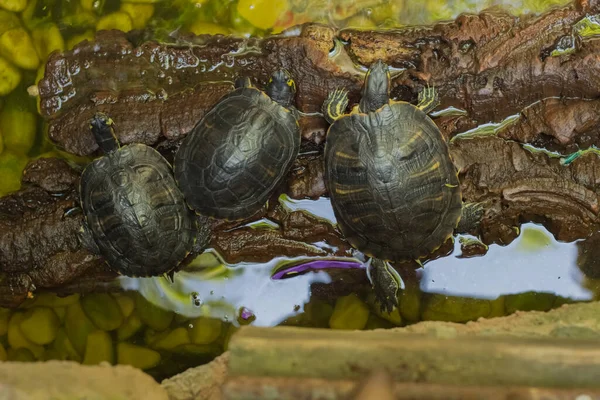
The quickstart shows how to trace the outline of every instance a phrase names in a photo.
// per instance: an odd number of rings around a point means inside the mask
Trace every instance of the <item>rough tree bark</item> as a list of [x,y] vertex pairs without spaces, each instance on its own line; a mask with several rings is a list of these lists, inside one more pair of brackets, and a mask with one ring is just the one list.
[[[337,32],[326,26],[305,25],[297,33],[262,39],[242,39],[219,36],[181,37],[173,45],[140,40],[143,35],[112,31],[100,33],[95,42],[83,42],[71,51],[51,55],[39,87],[42,113],[48,122],[50,139],[66,150],[79,155],[93,155],[98,148],[87,128],[89,119],[96,110],[112,115],[122,143],[140,142],[157,147],[169,160],[183,138],[222,95],[234,88],[231,82],[237,75],[248,75],[262,88],[274,68],[288,68],[297,81],[296,105],[304,114],[300,121],[303,138],[301,154],[287,180],[256,219],[266,217],[278,223],[277,229],[253,229],[213,220],[214,237],[211,245],[220,250],[227,261],[251,260],[262,261],[276,255],[331,255],[331,251],[311,245],[321,240],[337,246],[336,255],[349,255],[351,250],[332,225],[314,217],[283,209],[275,199],[283,191],[293,198],[316,198],[327,195],[323,177],[322,153],[327,125],[318,112],[327,92],[340,86],[350,90],[351,103],[358,101],[365,67],[378,58],[402,70],[393,77],[392,94],[395,99],[415,101],[419,90],[427,84],[436,86],[441,96],[441,109],[452,106],[463,111],[455,115],[443,114],[434,119],[450,143],[451,154],[459,170],[464,201],[484,202],[486,211],[478,232],[485,243],[510,243],[517,235],[516,227],[527,220],[544,223],[560,241],[585,238],[598,230],[600,160],[592,151],[564,166],[557,157],[535,148],[545,148],[565,154],[599,144],[600,45],[582,25],[598,23],[586,16],[600,12],[598,1],[577,0],[569,7],[554,9],[542,15],[517,18],[506,14],[486,12],[476,15],[462,15],[454,22],[382,32],[347,30]],[[76,235],[82,216],[72,210],[78,203],[78,173],[61,160],[48,159],[32,162],[23,173],[24,189],[0,199],[0,305],[18,306],[35,289],[85,290],[109,282],[115,275],[106,269],[102,261],[80,248]],[[497,122],[517,114],[491,134],[475,136],[459,134],[487,122]]]

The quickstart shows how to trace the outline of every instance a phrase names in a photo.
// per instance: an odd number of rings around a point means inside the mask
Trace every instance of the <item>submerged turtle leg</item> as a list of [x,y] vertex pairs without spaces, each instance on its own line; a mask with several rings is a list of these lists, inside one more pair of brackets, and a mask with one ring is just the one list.
[[253,86],[251,81],[249,77],[245,76],[241,77],[239,77],[235,80],[235,84],[234,85],[236,89],[239,88],[244,87],[248,88]]
[[373,287],[377,300],[381,306],[381,310],[389,313],[393,311],[394,307],[398,307],[398,290],[400,289],[402,280],[399,274],[393,267],[383,260],[375,258],[371,258],[368,262],[367,267],[367,273]]
[[349,102],[348,95],[348,91],[344,89],[336,89],[328,94],[328,96],[322,106],[322,112],[324,116],[328,123],[332,124],[335,120],[339,118],[344,114]]
[[196,215],[196,228],[197,230],[196,235],[196,239],[192,250],[195,254],[199,254],[203,252],[209,244],[212,234],[209,223],[209,218],[205,216],[201,215]]
[[471,231],[476,229],[479,225],[483,216],[485,209],[484,211],[483,203],[464,203],[462,207],[462,211],[460,220],[456,229],[456,233],[467,233]]
[[81,228],[78,233],[78,237],[81,244],[84,248],[93,254],[100,255],[100,251],[96,243],[93,238],[92,234],[88,227],[86,223],[84,222]]
[[419,102],[417,106],[422,111],[427,114],[434,110],[440,103],[437,91],[432,87],[428,86],[418,93],[418,98]]

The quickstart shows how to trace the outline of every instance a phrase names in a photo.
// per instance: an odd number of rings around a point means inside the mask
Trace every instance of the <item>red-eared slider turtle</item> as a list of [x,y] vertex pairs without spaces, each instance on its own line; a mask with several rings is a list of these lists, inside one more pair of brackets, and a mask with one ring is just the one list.
[[[434,88],[426,88],[419,95],[419,104],[415,106],[403,101],[389,101],[390,75],[387,65],[378,60],[367,72],[360,102],[350,114],[343,115],[348,103],[347,93],[342,89],[331,92],[323,106],[323,113],[331,125],[326,136],[325,157],[326,170],[325,178],[334,211],[340,230],[352,246],[370,257],[367,270],[382,308],[391,311],[397,303],[397,291],[400,285],[399,278],[387,261],[417,260],[439,248],[452,234],[461,218],[462,200],[457,171],[450,158],[448,146],[436,125],[427,115],[439,104]],[[475,218],[480,216],[480,205],[470,205],[464,209]]]
[[252,86],[249,79],[237,79],[235,90],[224,96],[214,108],[205,115],[183,142],[175,157],[174,166],[175,177],[188,203],[196,212],[212,217],[236,220],[252,216],[263,206],[275,189],[284,179],[299,151],[301,137],[299,127],[292,104],[296,90],[295,84],[288,71],[280,70],[272,75],[265,93]]
[[207,225],[197,222],[194,213],[188,208],[172,174],[171,166],[155,149],[142,144],[132,144],[120,147],[113,130],[113,121],[107,116],[98,112],[91,121],[90,128],[104,155],[88,165],[83,172],[80,183],[80,198],[85,219],[81,237],[83,245],[94,253],[102,256],[113,270],[126,276],[157,276],[173,271],[192,249],[197,251],[207,245],[210,235]]

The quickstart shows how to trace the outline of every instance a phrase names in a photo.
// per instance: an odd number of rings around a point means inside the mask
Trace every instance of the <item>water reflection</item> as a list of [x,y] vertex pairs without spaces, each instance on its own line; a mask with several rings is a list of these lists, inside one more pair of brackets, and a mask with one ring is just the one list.
[[[370,288],[364,270],[362,254],[357,253],[356,258],[278,257],[264,263],[248,263],[226,264],[214,249],[209,249],[184,270],[176,274],[172,284],[163,278],[120,278],[124,289],[137,290],[151,302],[187,317],[210,316],[236,323],[241,311],[253,315],[253,325],[273,326],[300,315],[315,296],[316,287],[320,299],[329,296],[322,294],[327,290],[335,292],[334,285],[340,283],[346,292],[351,290],[369,293]],[[568,243],[558,242],[543,226],[529,223],[522,225],[520,236],[508,246],[490,245],[487,254],[479,257],[461,258],[460,237],[455,240],[454,250],[449,256],[430,261],[419,272],[421,293],[435,293],[466,298],[494,299],[504,295],[528,292],[544,292],[579,301],[592,299],[592,293],[585,287],[583,275],[578,267],[578,242]],[[301,210],[336,223],[329,199],[307,200],[293,200],[284,196],[279,200],[291,210]],[[354,271],[351,279],[348,274],[350,269]]]
[[531,223],[522,224],[520,236],[507,246],[490,245],[486,256],[473,258],[457,258],[461,253],[459,241],[455,241],[455,248],[452,255],[429,262],[424,268],[421,283],[421,289],[426,292],[434,292],[455,295],[482,298],[495,298],[501,295],[530,291],[549,292],[576,300],[588,300],[592,298],[591,292],[582,286],[584,277],[577,265],[578,249],[577,242],[567,243],[556,241],[552,234],[542,226]]
[[[164,278],[121,278],[122,287],[127,290],[136,290],[153,303],[187,317],[208,316],[220,318],[235,323],[239,310],[244,308],[250,311],[256,318],[254,325],[263,326],[273,326],[302,310],[302,305],[310,301],[312,284],[317,283],[328,284],[332,282],[331,275],[326,271],[314,267],[309,273],[295,273],[294,279],[281,279],[286,274],[281,271],[285,267],[323,259],[307,257],[278,257],[266,263],[242,263],[227,265],[221,260],[219,266],[211,265],[206,254],[211,254],[214,260],[220,259],[214,250],[208,250],[203,256],[205,260],[201,263],[195,262],[188,268],[176,274],[172,284]],[[353,262],[353,266],[360,267],[360,261],[353,259],[338,259],[343,262]],[[198,301],[192,299],[192,293],[196,293],[195,297]],[[279,279],[271,279],[272,274]]]

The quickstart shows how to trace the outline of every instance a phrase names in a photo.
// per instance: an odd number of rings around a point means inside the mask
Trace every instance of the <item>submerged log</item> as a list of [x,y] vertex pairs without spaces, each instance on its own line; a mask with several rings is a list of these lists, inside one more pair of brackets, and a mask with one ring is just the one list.
[[[298,89],[296,105],[304,114],[300,122],[303,138],[302,151],[284,185],[273,195],[268,207],[249,220],[233,223],[212,220],[213,239],[210,245],[218,250],[227,262],[262,261],[281,255],[350,255],[352,250],[331,223],[278,205],[281,192],[295,199],[314,199],[326,195],[322,155],[327,125],[318,112],[328,91],[341,86],[349,90],[352,103],[358,99],[364,73],[353,65],[368,66],[376,57],[404,70],[393,78],[392,95],[398,99],[413,100],[426,83],[438,86],[443,105],[462,108],[462,115],[444,115],[434,118],[445,136],[452,139],[449,150],[458,168],[464,201],[483,203],[486,211],[480,227],[471,233],[481,235],[485,243],[509,244],[518,234],[518,225],[528,221],[542,222],[560,240],[568,241],[585,238],[600,228],[598,188],[600,177],[600,159],[591,151],[565,166],[558,157],[523,143],[565,152],[600,143],[598,107],[600,64],[594,50],[600,41],[589,40],[579,26],[586,15],[600,11],[599,3],[581,0],[568,7],[554,9],[541,16],[517,18],[493,12],[461,16],[454,22],[419,28],[407,28],[383,32],[340,31],[317,25],[302,26],[299,34],[257,39],[200,36],[180,38],[176,44],[138,43],[133,36],[115,31],[100,33],[95,42],[83,42],[71,51],[51,55],[39,87],[42,113],[48,121],[50,138],[69,152],[91,156],[98,149],[88,129],[88,120],[95,111],[105,111],[116,120],[118,138],[124,143],[139,142],[156,146],[170,161],[181,140],[220,97],[232,89],[235,76],[248,75],[262,88],[274,68],[287,67],[296,78]],[[77,209],[79,173],[60,160],[43,159],[32,162],[24,172],[22,190],[0,199],[0,305],[17,306],[34,290],[49,289],[67,291],[106,288],[116,275],[107,269],[102,260],[82,249],[76,236],[82,221]],[[514,120],[497,128],[494,136],[456,135],[488,121],[496,121],[520,112]],[[573,49],[557,53],[548,50],[574,31]],[[267,227],[245,226],[262,218],[274,222]],[[313,244],[320,242],[330,244],[329,248]]]

